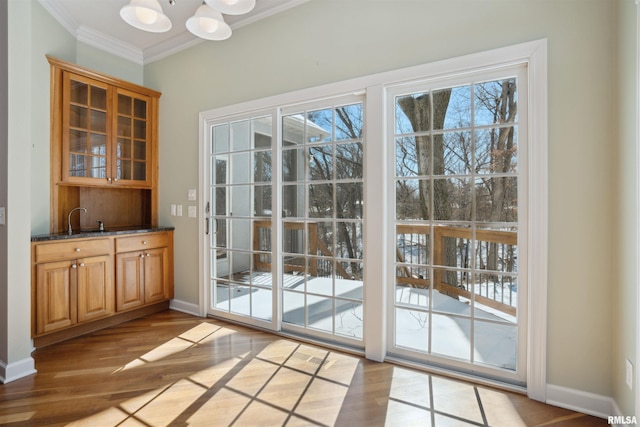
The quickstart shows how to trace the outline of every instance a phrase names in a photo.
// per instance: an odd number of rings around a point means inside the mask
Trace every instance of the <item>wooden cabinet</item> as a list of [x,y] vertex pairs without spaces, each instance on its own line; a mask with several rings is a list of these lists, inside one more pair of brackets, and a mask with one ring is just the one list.
[[[35,263],[34,271],[35,289],[35,334],[43,334],[72,326],[76,324],[102,318],[113,314],[115,298],[113,280],[114,272],[111,245],[109,239],[89,239],[84,241],[76,240],[61,242],[51,242],[34,245],[33,256]],[[100,252],[104,254],[95,255]]]
[[97,218],[111,226],[157,225],[157,118],[160,93],[156,91],[62,61],[48,57],[51,68],[51,178],[52,210],[51,233],[66,230],[66,216],[72,207],[82,206],[88,209],[89,215],[74,217],[72,224],[75,229],[94,227]]
[[173,298],[173,230],[126,234],[109,234],[99,238],[78,238],[37,242],[32,242],[32,263],[33,337],[39,337],[59,331],[65,332],[67,338],[72,336],[71,330],[99,321],[106,321],[119,315],[119,313],[150,306]]
[[69,71],[63,71],[62,75],[61,94],[61,137],[62,165],[60,182],[70,184],[116,186],[144,188],[152,188],[151,172],[154,121],[152,113],[155,98],[146,94],[125,89]]
[[116,311],[123,311],[143,305],[172,298],[173,287],[172,258],[172,231],[153,234],[116,238]]

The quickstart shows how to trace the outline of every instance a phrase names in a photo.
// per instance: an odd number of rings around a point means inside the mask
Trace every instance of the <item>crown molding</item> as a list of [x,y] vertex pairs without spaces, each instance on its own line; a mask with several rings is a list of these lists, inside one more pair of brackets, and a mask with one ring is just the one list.
[[[186,30],[171,38],[144,49],[139,48],[118,38],[100,32],[92,28],[77,22],[61,4],[54,0],[38,0],[41,5],[78,41],[141,65],[147,64],[167,57],[205,41],[194,36]],[[225,15],[225,19],[233,30],[237,29],[266,18],[307,2],[311,0],[261,0],[256,3],[254,10],[248,14],[239,16]]]
[[142,50],[121,40],[102,33],[90,27],[84,25],[80,25],[76,32],[76,39],[81,42],[123,58],[140,65],[144,65],[144,56]]

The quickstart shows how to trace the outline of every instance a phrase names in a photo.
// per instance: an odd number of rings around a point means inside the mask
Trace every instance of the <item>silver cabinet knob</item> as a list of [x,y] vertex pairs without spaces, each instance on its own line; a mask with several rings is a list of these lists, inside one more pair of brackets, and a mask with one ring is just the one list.
[[77,252],[80,252],[81,250],[81,248],[75,248],[76,253]]

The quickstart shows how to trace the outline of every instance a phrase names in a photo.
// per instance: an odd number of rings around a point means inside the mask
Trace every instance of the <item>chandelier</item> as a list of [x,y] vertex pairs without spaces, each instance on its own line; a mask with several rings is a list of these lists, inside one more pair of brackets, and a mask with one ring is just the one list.
[[[187,19],[186,27],[190,32],[198,37],[209,40],[225,40],[231,36],[232,31],[229,25],[225,22],[222,14],[239,15],[250,12],[255,7],[255,0],[204,0],[201,6],[197,8],[194,15]],[[157,33],[169,31],[172,26],[170,19],[164,13],[158,0],[131,0],[129,4],[124,6],[120,11],[120,15],[125,22],[134,27],[144,31]],[[169,5],[174,5],[177,0],[169,0]]]

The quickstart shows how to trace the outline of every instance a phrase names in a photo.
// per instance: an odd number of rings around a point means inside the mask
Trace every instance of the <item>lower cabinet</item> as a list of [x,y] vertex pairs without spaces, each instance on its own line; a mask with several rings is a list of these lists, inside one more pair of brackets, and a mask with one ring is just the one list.
[[169,280],[169,249],[165,247],[116,254],[117,311],[121,311],[134,308],[142,305],[160,301],[170,298],[168,286]]
[[[80,242],[76,241],[44,244],[34,249],[35,267],[35,334],[48,333],[80,323],[108,316],[114,313],[115,302],[113,257],[110,252],[111,245],[107,239]],[[105,255],[92,256],[101,252]]]
[[32,242],[32,254],[33,336],[37,337],[115,315],[122,311],[127,311],[173,298],[173,231],[164,231],[155,233],[138,233],[134,235],[71,239],[62,241]]

